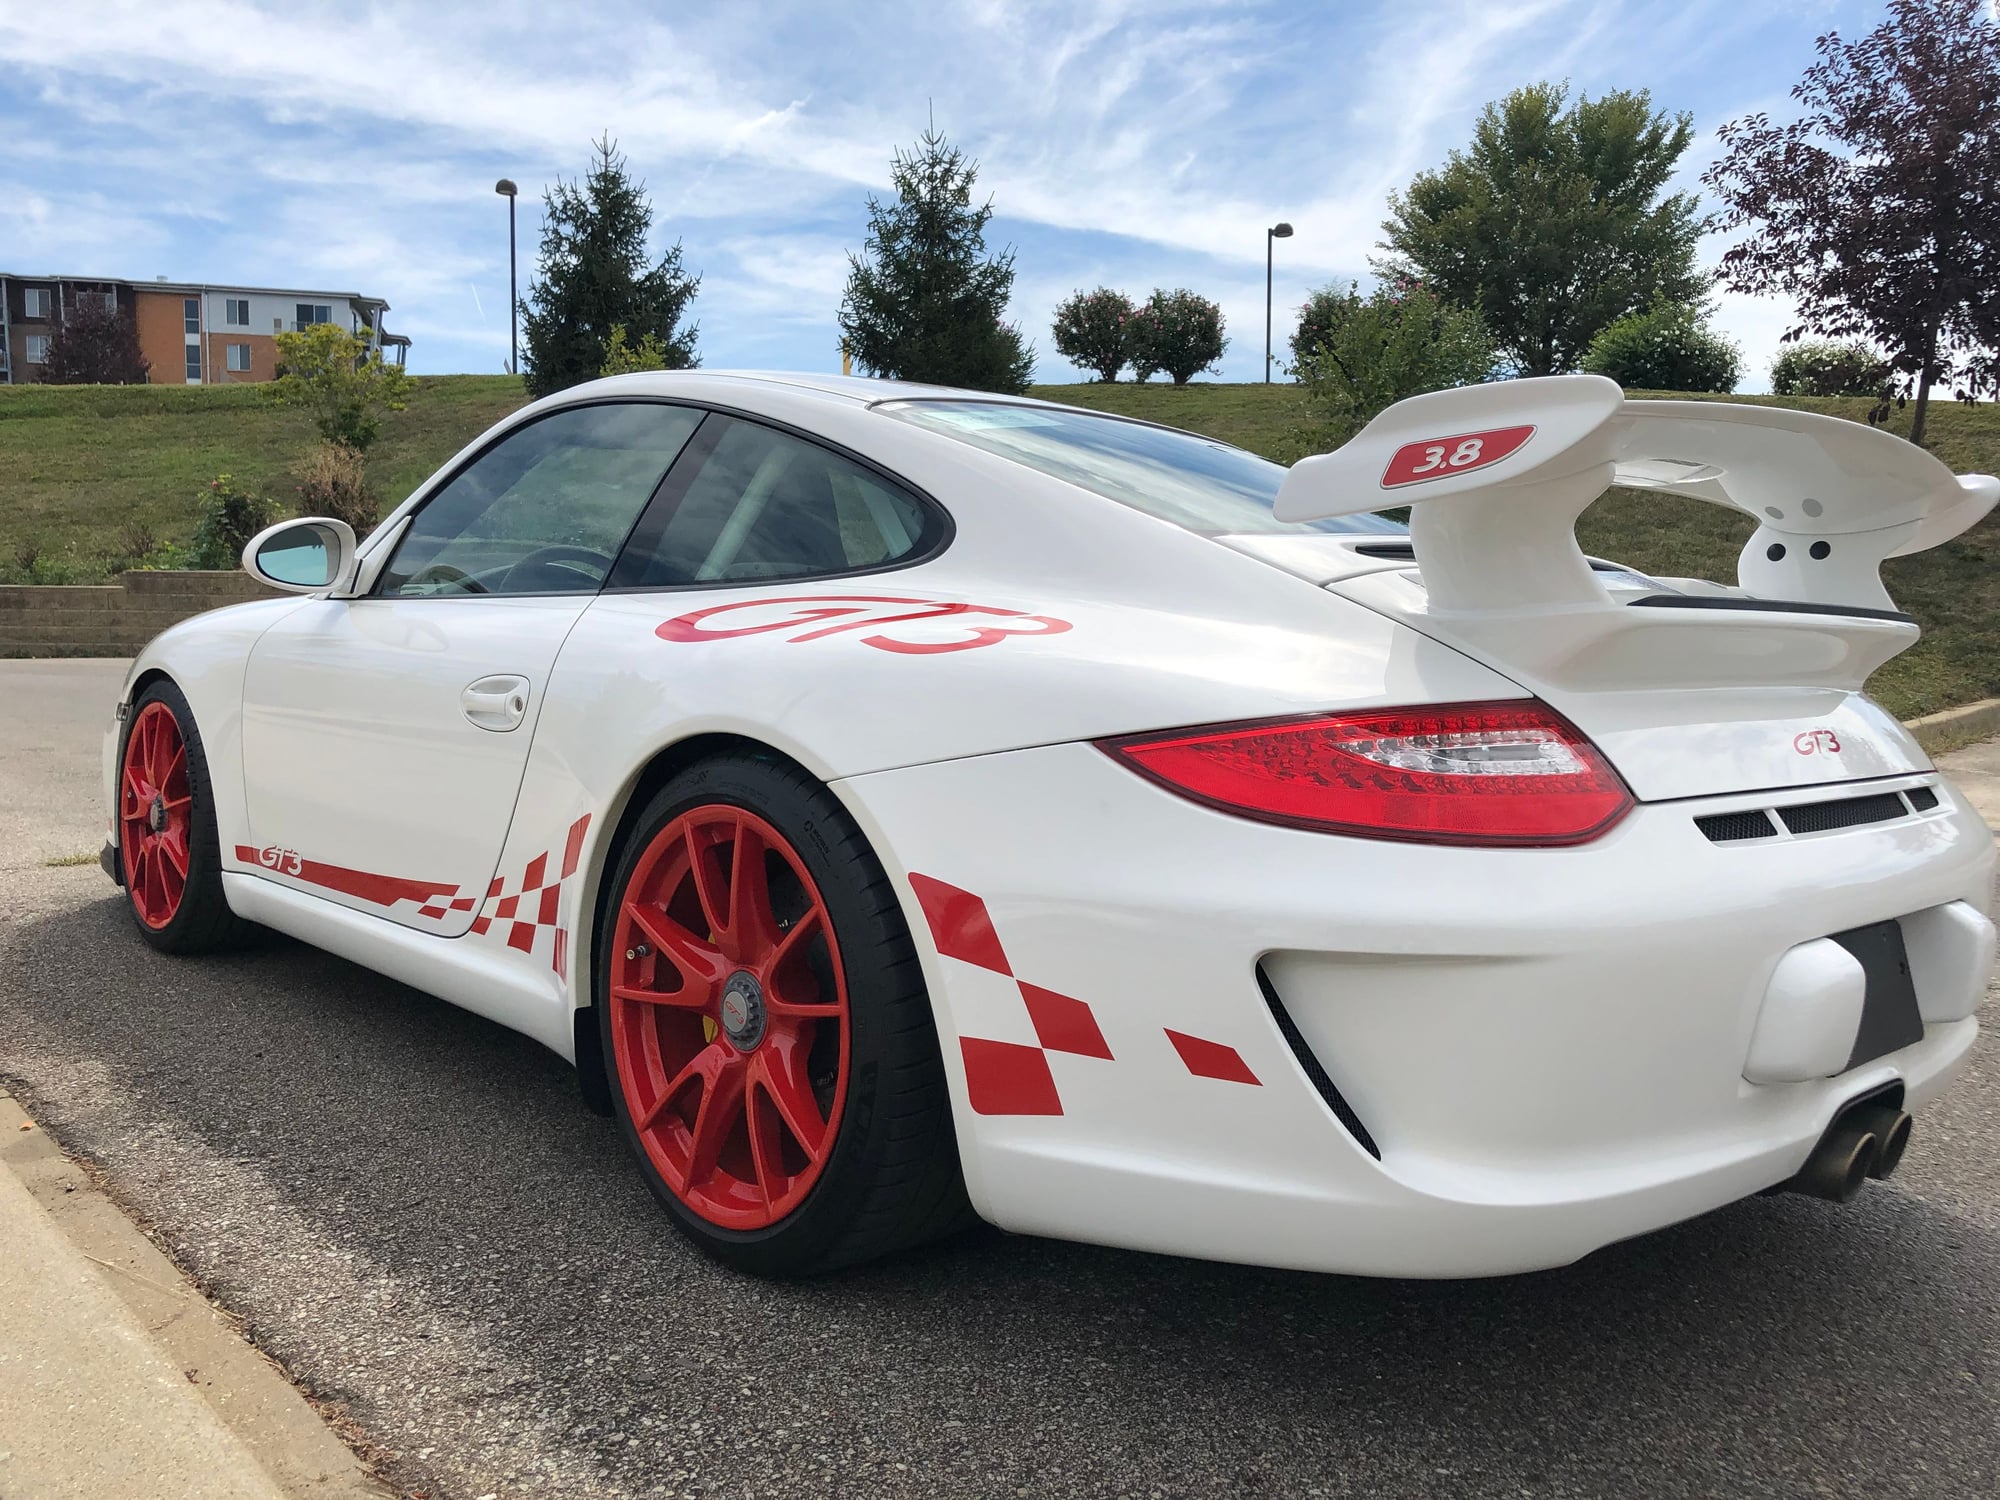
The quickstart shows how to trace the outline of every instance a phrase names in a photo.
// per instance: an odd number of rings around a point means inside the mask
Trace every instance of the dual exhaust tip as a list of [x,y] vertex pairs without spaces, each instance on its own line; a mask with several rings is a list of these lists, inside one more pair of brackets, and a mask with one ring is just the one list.
[[1864,1102],[1836,1118],[1797,1175],[1780,1188],[1837,1203],[1849,1202],[1869,1178],[1886,1179],[1896,1171],[1907,1148],[1913,1117],[1893,1105]]

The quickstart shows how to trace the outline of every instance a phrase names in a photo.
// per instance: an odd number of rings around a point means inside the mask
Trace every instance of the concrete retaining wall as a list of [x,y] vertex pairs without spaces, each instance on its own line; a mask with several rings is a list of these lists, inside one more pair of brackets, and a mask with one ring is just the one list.
[[209,609],[275,594],[242,571],[129,571],[105,586],[0,586],[0,658],[79,656],[128,658],[169,625]]

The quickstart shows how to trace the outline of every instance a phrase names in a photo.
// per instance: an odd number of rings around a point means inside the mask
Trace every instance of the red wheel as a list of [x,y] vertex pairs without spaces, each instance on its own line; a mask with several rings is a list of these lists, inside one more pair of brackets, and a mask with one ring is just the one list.
[[136,918],[156,932],[169,926],[179,912],[187,888],[191,859],[192,793],[186,743],[173,710],[161,700],[147,702],[136,715],[127,742],[120,784],[120,848],[126,885]]
[[610,932],[608,1005],[615,1073],[633,1128],[651,1164],[676,1198],[704,1222],[726,1230],[761,1230],[791,1215],[820,1179],[839,1132],[851,1056],[847,978],[827,904],[800,854],[772,823],[743,807],[710,803],[680,813],[650,837],[625,884]]

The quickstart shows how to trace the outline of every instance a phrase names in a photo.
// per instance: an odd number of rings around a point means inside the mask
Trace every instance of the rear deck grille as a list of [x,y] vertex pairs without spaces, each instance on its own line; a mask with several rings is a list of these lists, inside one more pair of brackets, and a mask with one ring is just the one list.
[[1780,808],[1777,814],[1793,834],[1814,833],[1890,820],[1908,815],[1909,809],[1899,796],[1890,793],[1833,800]]
[[1749,811],[1706,815],[1695,818],[1697,825],[1712,842],[1724,842],[1771,837],[1778,831],[1764,810],[1751,810]]
[[1696,827],[1711,841],[1718,843],[1775,838],[1787,832],[1794,835],[1813,834],[1883,822],[1925,813],[1937,807],[1941,799],[1935,789],[1920,786],[1901,792],[1873,793],[1765,809],[1753,809],[1695,816]]

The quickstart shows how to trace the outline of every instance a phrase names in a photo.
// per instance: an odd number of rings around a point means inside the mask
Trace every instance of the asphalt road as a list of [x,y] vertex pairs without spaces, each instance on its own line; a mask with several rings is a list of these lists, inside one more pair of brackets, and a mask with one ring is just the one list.
[[142,946],[99,870],[41,863],[97,848],[96,735],[118,672],[108,664],[0,664],[0,1075],[314,1396],[340,1405],[401,1486],[440,1497],[688,1494],[710,1496],[1980,1495],[2000,1493],[2000,1060],[1988,1041],[1948,1102],[1922,1119],[1904,1171],[1845,1210],[1795,1197],[1757,1199],[1542,1275],[1474,1283],[1374,1282],[1224,1267],[987,1233],[901,1262],[806,1285],[765,1285],[718,1270],[682,1244],[651,1203],[611,1127],[580,1109],[567,1068],[526,1039],[288,941],[222,960],[172,961]]

